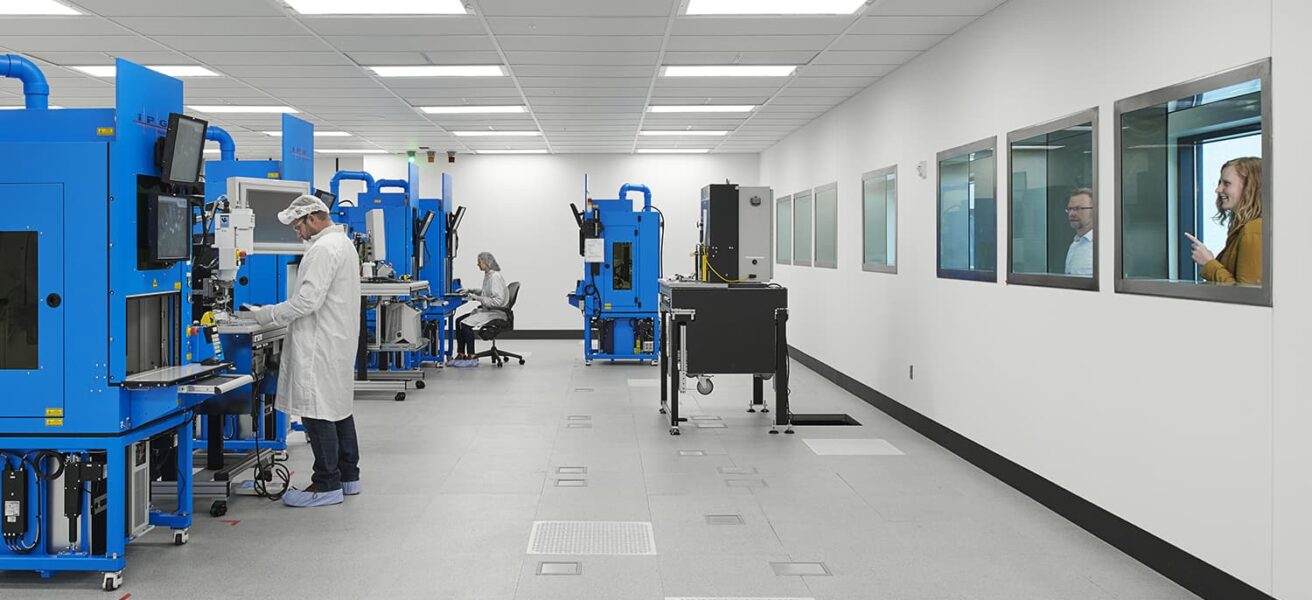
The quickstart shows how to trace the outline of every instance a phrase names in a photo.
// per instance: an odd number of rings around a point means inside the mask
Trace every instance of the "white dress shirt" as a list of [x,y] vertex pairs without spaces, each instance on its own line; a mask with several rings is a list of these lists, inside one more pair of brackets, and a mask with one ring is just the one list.
[[1093,231],[1091,230],[1085,234],[1075,236],[1068,250],[1065,265],[1065,273],[1071,275],[1092,277],[1093,273]]

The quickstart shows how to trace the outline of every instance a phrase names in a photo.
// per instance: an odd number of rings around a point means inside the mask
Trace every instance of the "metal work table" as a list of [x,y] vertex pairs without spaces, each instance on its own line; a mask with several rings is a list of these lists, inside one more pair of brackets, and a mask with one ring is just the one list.
[[670,415],[670,435],[680,435],[679,423],[687,420],[679,416],[679,396],[685,375],[751,374],[753,378],[753,398],[747,412],[770,412],[764,401],[764,381],[773,377],[775,390],[775,418],[769,433],[778,433],[777,427],[783,427],[785,433],[793,433],[788,388],[789,381],[786,330],[788,315],[786,289],[778,285],[755,283],[713,283],[667,279],[660,282],[660,317],[661,413]]
[[[428,340],[421,340],[413,344],[369,344],[367,318],[369,308],[366,298],[401,298],[421,295],[430,289],[429,281],[417,280],[415,281],[361,282],[361,306],[359,344],[357,356],[356,378],[353,387],[354,392],[394,392],[394,400],[401,401],[405,400],[409,381],[413,381],[418,389],[425,387],[423,370],[382,370],[368,371],[368,354],[372,352],[407,352],[418,351],[428,346]],[[375,326],[377,339],[381,339],[385,327],[383,309],[380,303],[377,313]]]

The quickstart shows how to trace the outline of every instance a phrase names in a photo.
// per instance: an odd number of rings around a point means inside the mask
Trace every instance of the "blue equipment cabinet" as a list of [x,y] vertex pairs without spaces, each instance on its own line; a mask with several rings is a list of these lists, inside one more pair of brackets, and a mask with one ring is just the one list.
[[[657,362],[659,358],[658,293],[661,265],[663,217],[651,204],[651,191],[644,185],[625,184],[620,189],[617,199],[587,200],[583,211],[570,204],[579,228],[580,254],[584,259],[584,279],[578,281],[574,292],[568,295],[569,303],[582,310],[583,320],[585,365],[595,360],[636,360]],[[635,210],[632,201],[627,198],[628,192],[642,192],[645,203],[641,210]]]
[[[188,236],[192,187],[166,183],[157,164],[157,147],[173,121],[169,115],[183,112],[182,82],[121,59],[117,61],[116,108],[45,110],[48,86],[39,69],[21,56],[0,56],[0,75],[23,80],[27,109],[0,112],[0,230],[0,390],[0,486],[9,518],[0,519],[5,543],[0,546],[0,570],[36,571],[47,577],[58,571],[102,571],[105,590],[121,586],[126,544],[156,525],[174,529],[174,543],[185,544],[191,520],[192,408],[213,396],[184,390],[203,379],[211,384],[228,365],[199,365],[190,353],[189,260],[160,252],[170,241]],[[171,513],[150,509],[148,489],[152,480],[176,481],[178,509]]]

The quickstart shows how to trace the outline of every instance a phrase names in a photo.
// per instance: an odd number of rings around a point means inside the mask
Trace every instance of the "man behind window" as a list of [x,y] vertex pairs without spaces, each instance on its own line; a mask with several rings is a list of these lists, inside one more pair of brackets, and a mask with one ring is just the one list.
[[1069,224],[1077,233],[1068,250],[1065,265],[1065,274],[1070,275],[1091,277],[1093,273],[1093,245],[1094,199],[1093,190],[1086,188],[1078,188],[1069,195],[1066,211]]

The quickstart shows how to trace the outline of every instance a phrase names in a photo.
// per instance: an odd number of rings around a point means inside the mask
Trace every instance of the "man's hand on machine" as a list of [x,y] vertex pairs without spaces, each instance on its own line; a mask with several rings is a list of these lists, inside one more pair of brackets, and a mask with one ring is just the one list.
[[256,321],[259,325],[269,325],[273,320],[273,312],[266,306],[261,306],[246,304],[240,306],[240,316]]

